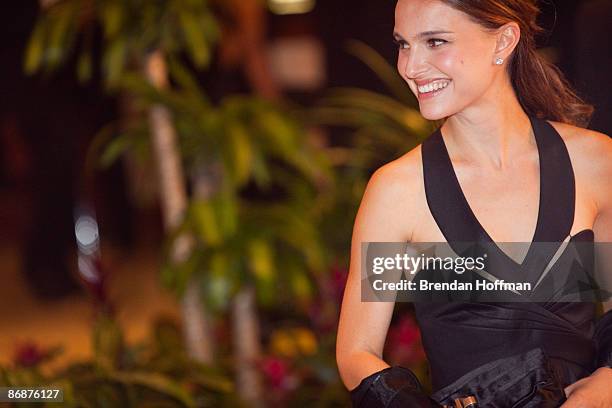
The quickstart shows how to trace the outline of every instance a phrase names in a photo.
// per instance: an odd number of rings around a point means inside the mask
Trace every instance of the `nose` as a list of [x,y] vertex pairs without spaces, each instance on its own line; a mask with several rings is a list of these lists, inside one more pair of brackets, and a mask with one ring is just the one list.
[[408,51],[400,51],[398,58],[398,69],[400,74],[407,80],[416,78],[424,72],[426,68],[426,62],[423,53],[419,52],[414,48]]

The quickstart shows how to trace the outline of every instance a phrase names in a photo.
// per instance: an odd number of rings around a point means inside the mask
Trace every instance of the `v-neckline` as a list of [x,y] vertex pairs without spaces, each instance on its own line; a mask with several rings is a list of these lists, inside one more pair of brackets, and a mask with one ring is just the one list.
[[538,154],[539,182],[538,205],[538,210],[535,229],[528,248],[527,252],[521,262],[518,262],[501,249],[495,240],[494,241],[477,217],[469,203],[458,178],[443,137],[441,127],[438,129],[439,133],[440,142],[445,159],[450,168],[451,178],[452,183],[461,200],[465,216],[475,225],[479,232],[491,245],[496,252],[517,267],[522,268],[526,265],[533,251],[534,244],[538,239],[539,232],[542,228],[543,216],[542,208],[547,187],[543,169],[544,161],[543,157],[545,149],[535,123],[529,115],[530,125],[536,143],[536,147]]

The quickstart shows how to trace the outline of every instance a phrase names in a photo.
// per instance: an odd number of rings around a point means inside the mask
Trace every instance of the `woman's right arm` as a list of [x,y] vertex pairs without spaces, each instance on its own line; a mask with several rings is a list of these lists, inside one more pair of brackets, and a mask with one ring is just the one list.
[[[394,308],[394,302],[361,302],[361,242],[405,242],[410,240],[411,199],[410,188],[411,183],[406,178],[406,169],[395,162],[391,162],[377,170],[368,182],[354,225],[352,237],[349,272],[341,307],[336,346],[336,359],[341,379],[348,390],[352,390],[358,386],[362,379],[389,366],[382,358],[382,352]],[[412,173],[408,179],[414,179],[416,174]]]

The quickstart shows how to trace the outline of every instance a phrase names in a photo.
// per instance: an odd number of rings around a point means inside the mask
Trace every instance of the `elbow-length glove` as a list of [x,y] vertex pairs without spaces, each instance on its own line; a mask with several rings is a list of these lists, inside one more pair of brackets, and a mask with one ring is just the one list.
[[600,318],[595,327],[594,339],[597,345],[597,367],[602,367],[606,366],[612,368],[612,310],[609,310]]
[[354,408],[395,408],[404,407],[425,408],[440,407],[440,405],[426,395],[423,391],[420,383],[412,371],[404,367],[398,366],[392,366],[376,372],[365,378],[361,382],[356,388],[350,391],[351,402]]

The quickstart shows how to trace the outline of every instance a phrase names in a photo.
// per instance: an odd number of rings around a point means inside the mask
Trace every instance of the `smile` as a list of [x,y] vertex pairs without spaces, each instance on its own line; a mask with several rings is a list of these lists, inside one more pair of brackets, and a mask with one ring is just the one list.
[[451,80],[436,80],[424,85],[417,86],[419,93],[419,98],[430,96],[434,96],[438,94],[450,84]]

